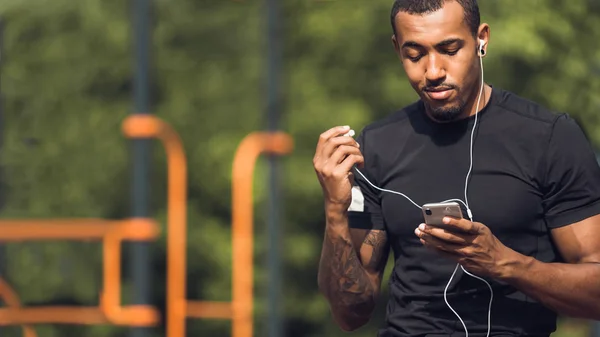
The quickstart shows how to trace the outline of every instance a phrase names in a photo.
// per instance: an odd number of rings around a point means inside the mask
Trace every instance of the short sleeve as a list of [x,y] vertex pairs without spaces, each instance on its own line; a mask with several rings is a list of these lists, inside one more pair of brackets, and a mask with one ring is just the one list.
[[372,187],[366,179],[376,186],[378,185],[375,179],[376,175],[374,172],[374,163],[369,161],[367,150],[368,144],[365,144],[364,130],[356,139],[360,146],[361,151],[365,160],[364,167],[360,169],[356,167],[353,170],[354,177],[352,191],[352,201],[348,210],[349,228],[384,230],[385,228],[381,208],[379,191]]
[[600,167],[593,149],[579,125],[567,115],[560,115],[555,121],[548,145],[545,162],[545,175],[543,205],[547,223],[550,228],[557,228],[577,222],[600,213]]

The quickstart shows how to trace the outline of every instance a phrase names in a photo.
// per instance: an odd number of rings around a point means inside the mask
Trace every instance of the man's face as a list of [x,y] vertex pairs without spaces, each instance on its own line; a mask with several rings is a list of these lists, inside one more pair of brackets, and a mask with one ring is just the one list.
[[394,43],[410,83],[424,102],[431,117],[440,121],[450,121],[466,115],[465,108],[469,109],[478,92],[479,69],[478,64],[477,43],[464,19],[464,11],[461,5],[455,1],[448,1],[440,10],[426,15],[410,14],[401,11],[396,18],[396,35]]

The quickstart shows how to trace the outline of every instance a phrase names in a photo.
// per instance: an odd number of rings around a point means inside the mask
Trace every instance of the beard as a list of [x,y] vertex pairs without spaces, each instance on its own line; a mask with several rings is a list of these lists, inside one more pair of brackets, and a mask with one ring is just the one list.
[[447,107],[430,107],[430,112],[433,118],[441,122],[450,122],[455,120],[459,118],[462,114],[464,110],[464,104],[461,102],[458,103],[460,104]]
[[434,119],[440,122],[450,122],[456,120],[463,114],[466,103],[461,97],[457,98],[458,102],[448,105],[435,107],[430,104],[426,104],[431,115]]

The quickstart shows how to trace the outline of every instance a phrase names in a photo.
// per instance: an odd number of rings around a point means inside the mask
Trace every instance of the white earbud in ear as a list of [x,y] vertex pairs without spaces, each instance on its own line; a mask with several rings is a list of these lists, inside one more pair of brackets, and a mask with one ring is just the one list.
[[479,52],[480,56],[484,56],[485,55],[485,51],[484,47],[485,45],[485,41],[481,39],[479,39]]

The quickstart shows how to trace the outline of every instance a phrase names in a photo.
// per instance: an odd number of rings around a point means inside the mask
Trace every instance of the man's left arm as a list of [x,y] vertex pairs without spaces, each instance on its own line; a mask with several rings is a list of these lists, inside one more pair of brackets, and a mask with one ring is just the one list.
[[439,227],[433,227],[422,224],[414,231],[424,245],[441,253],[461,264],[466,270],[479,276],[490,277],[508,283],[559,314],[578,318],[600,320],[600,236],[600,214],[574,224],[556,229],[552,231],[553,238],[565,261],[564,263],[546,263],[521,254],[503,245],[484,224],[463,219],[459,220],[448,218],[446,224],[455,228],[449,231]]
[[560,314],[573,317],[600,320],[600,170],[594,152],[582,131],[572,118],[564,115],[556,119],[544,161],[539,174],[544,177],[543,188],[543,205],[545,219],[555,245],[561,254],[563,263],[546,263],[521,254],[502,244],[484,224],[467,220],[447,219],[447,224],[459,231],[452,231],[421,225],[414,231],[424,245],[450,257],[461,264],[465,269],[477,275],[490,277],[506,282]]
[[560,314],[587,319],[600,319],[600,214],[600,170],[594,151],[577,123],[566,114],[556,119],[548,146],[543,173],[545,177],[543,203],[547,225],[550,230],[555,245],[561,254],[564,263],[543,263],[531,257],[515,257],[515,261],[500,278],[534,298]]
[[553,230],[552,235],[556,245],[560,251],[565,263],[544,263],[532,258],[513,253],[505,267],[500,269],[498,279],[505,281],[559,314],[578,318],[600,320],[600,216],[594,216],[580,222]]

